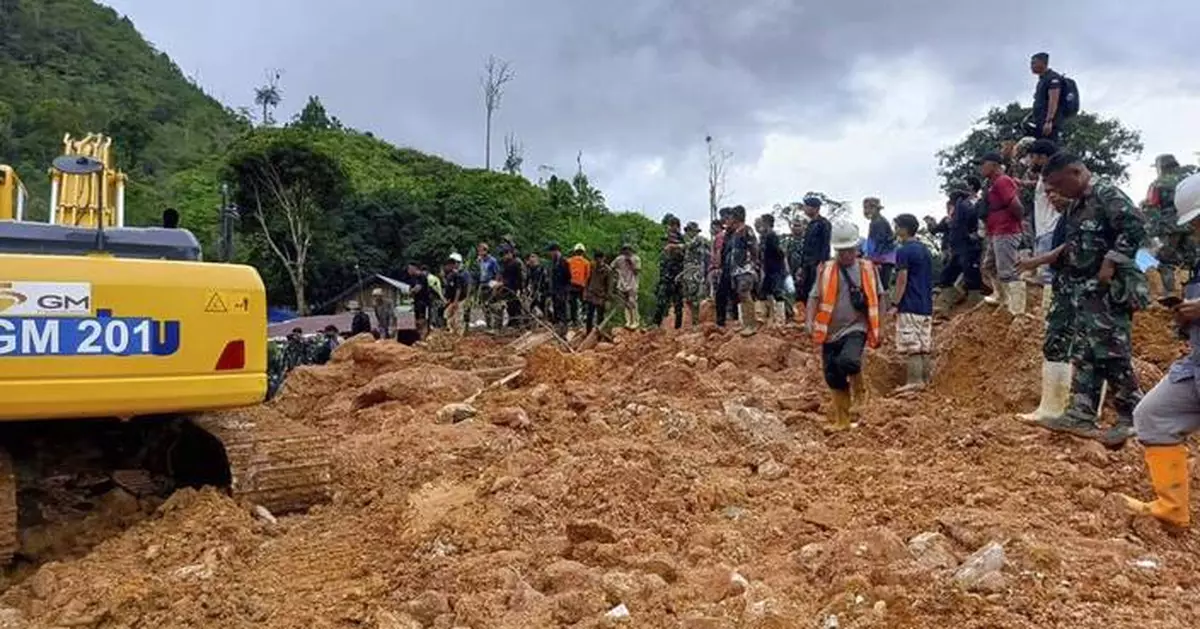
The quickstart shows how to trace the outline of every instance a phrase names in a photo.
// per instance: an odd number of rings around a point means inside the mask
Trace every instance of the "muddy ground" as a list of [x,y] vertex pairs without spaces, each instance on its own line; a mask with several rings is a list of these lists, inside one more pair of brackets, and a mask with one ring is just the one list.
[[[0,603],[0,627],[294,627],[317,628],[660,627],[700,629],[743,627],[1099,628],[1200,626],[1200,545],[1195,534],[1176,536],[1122,513],[1116,492],[1150,495],[1138,445],[1113,453],[1093,443],[1043,433],[1013,417],[1038,405],[1041,324],[983,308],[939,325],[936,384],[930,391],[904,399],[887,395],[903,378],[902,362],[887,349],[871,354],[866,371],[875,396],[859,410],[855,430],[827,435],[819,358],[799,332],[789,330],[748,337],[718,331],[625,333],[584,353],[564,353],[548,342],[434,338],[425,349],[356,340],[338,349],[333,364],[295,371],[274,405],[281,412],[333,436],[335,494],[331,504],[271,522],[214,490],[182,490],[161,504],[115,496],[84,526],[57,540],[41,540],[39,560],[10,571]],[[1138,318],[1138,370],[1148,388],[1180,350],[1161,313]]]

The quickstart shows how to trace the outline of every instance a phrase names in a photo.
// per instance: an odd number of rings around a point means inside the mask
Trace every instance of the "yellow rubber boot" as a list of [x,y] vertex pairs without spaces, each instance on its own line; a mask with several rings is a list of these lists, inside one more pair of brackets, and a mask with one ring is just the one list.
[[851,402],[852,407],[855,412],[861,408],[869,399],[869,392],[863,374],[861,373],[849,377]]
[[1148,515],[1174,526],[1185,528],[1190,525],[1189,498],[1189,474],[1187,462],[1188,450],[1185,444],[1169,446],[1145,446],[1145,458],[1152,486],[1157,497],[1152,502],[1143,502],[1127,496],[1122,496],[1131,512],[1138,515]]
[[851,424],[850,407],[851,401],[850,392],[834,390],[832,401],[828,415],[829,423],[828,430],[831,432],[841,432],[849,429]]

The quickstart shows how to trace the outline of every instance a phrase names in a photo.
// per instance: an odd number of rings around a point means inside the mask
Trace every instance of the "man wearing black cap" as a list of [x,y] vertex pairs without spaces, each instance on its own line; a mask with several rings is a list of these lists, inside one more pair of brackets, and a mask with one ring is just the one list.
[[992,152],[984,155],[980,160],[980,174],[988,180],[989,184],[986,196],[987,208],[986,222],[989,247],[996,271],[992,295],[985,301],[996,304],[1004,304],[1013,315],[1023,314],[1025,310],[1025,287],[1017,268],[1018,256],[1023,230],[1024,211],[1019,196],[1019,189],[1015,180],[1003,173],[1003,157],[998,153]]
[[561,335],[565,335],[568,318],[568,297],[571,286],[571,275],[570,268],[562,254],[561,248],[557,242],[551,242],[547,248],[550,257],[549,266],[549,293],[552,310],[552,320]]
[[804,234],[804,242],[800,269],[794,269],[798,300],[806,299],[817,279],[817,268],[830,257],[831,227],[830,221],[820,214],[822,203],[821,199],[815,196],[807,196],[803,202],[805,214],[808,218],[808,224]]
[[1036,138],[1057,141],[1059,137],[1059,126],[1063,117],[1063,77],[1049,67],[1049,53],[1039,52],[1031,57],[1031,71],[1039,77],[1035,91],[1031,116],[1029,120],[1030,130]]

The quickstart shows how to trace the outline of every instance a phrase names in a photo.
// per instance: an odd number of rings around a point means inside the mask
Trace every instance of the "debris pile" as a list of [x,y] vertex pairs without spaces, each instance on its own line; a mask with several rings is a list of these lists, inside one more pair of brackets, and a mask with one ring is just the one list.
[[[425,350],[358,339],[339,348],[329,366],[298,368],[273,404],[280,412],[335,436],[334,501],[302,515],[275,516],[212,491],[181,490],[143,519],[85,554],[29,567],[0,597],[0,625],[17,627],[447,627],[1052,627],[1200,626],[1200,547],[1193,536],[1172,537],[1150,522],[1129,523],[1114,493],[1145,494],[1139,446],[1112,453],[1095,444],[1036,431],[1012,417],[1037,405],[1041,324],[982,309],[958,317],[936,330],[939,354],[933,389],[901,400],[887,395],[902,374],[889,348],[871,354],[867,369],[874,396],[858,412],[854,431],[828,435],[824,431],[825,392],[819,357],[796,330],[765,331],[748,338],[707,325],[694,332],[617,332],[612,340],[576,353],[562,351],[548,335],[523,337],[515,345],[485,338],[441,339]],[[1138,346],[1151,348],[1140,368],[1153,376],[1169,364],[1172,340],[1161,340],[1167,322],[1156,312],[1138,317]]]

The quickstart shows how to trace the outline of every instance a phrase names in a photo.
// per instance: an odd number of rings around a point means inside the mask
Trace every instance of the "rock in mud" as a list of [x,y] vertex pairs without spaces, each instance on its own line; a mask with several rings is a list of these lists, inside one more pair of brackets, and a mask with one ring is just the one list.
[[951,569],[958,565],[958,561],[951,549],[950,541],[944,535],[934,532],[925,532],[916,536],[909,541],[908,546],[910,552],[920,567],[931,570]]
[[613,543],[617,541],[617,536],[612,528],[596,520],[579,520],[567,524],[566,529],[568,540],[575,545],[586,542]]
[[425,592],[419,596],[409,601],[405,607],[408,614],[424,625],[432,625],[439,616],[450,613],[451,609],[448,598],[444,593],[430,590]]
[[991,593],[1003,590],[1005,585],[1002,571],[1006,560],[1004,547],[996,542],[991,542],[976,552],[965,560],[954,576],[954,582],[964,590]]
[[516,429],[521,429],[530,426],[531,422],[526,412],[522,409],[518,407],[506,407],[498,410],[490,416],[490,420],[493,424]]
[[476,409],[469,404],[461,403],[452,403],[444,406],[437,412],[437,423],[441,424],[458,423],[474,417],[477,413]]

